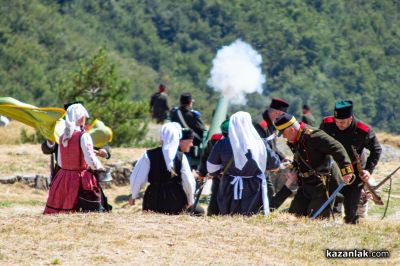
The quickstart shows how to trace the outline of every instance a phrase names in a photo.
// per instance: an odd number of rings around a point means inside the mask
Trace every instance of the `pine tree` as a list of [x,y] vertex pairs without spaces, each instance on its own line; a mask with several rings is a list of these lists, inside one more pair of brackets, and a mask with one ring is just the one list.
[[113,140],[113,145],[122,146],[129,146],[137,144],[141,142],[147,132],[148,116],[147,111],[149,108],[146,102],[141,101],[137,101],[127,98],[129,86],[129,82],[118,78],[116,67],[107,57],[105,50],[101,49],[89,62],[81,62],[79,70],[71,75],[73,76],[58,89],[59,97],[64,103],[79,100],[83,101],[92,118],[96,118],[104,122],[107,126],[111,127],[114,133]]

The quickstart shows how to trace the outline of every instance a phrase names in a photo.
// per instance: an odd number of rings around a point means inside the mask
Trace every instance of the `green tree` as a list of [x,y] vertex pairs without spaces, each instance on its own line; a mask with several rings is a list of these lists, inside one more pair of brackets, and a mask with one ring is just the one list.
[[88,110],[92,118],[97,118],[113,129],[114,134],[113,139],[113,145],[122,146],[130,146],[142,142],[147,131],[148,104],[142,101],[137,101],[127,98],[129,87],[129,82],[125,80],[120,80],[117,74],[115,64],[111,63],[107,57],[105,50],[101,49],[92,59],[87,62],[81,62],[79,70],[59,88],[59,97],[64,103],[81,99]]
[[[378,128],[400,133],[399,105],[394,103],[400,96],[398,85],[400,81],[400,36],[399,1],[368,0],[364,1],[329,0],[278,0],[274,1],[242,0],[223,1],[213,0],[174,1],[170,0],[120,0],[116,1],[100,0],[58,0],[4,1],[0,7],[0,95],[14,97],[22,101],[42,106],[58,105],[55,89],[65,75],[77,68],[80,61],[88,61],[92,53],[103,47],[108,51],[108,59],[118,63],[118,73],[132,82],[128,84],[124,97],[148,100],[160,81],[168,86],[171,105],[177,104],[181,91],[191,91],[196,98],[195,108],[201,112],[205,121],[210,121],[214,103],[219,96],[206,86],[212,62],[217,50],[239,38],[253,46],[263,56],[263,71],[267,77],[263,98],[254,100],[258,95],[251,96],[246,106],[234,106],[233,110],[245,110],[260,114],[260,106],[266,106],[272,96],[282,97],[291,102],[290,112],[299,115],[301,103],[308,102],[317,118],[332,113],[334,100],[351,98],[355,103],[355,111],[360,118]],[[390,95],[390,100],[384,95]]]

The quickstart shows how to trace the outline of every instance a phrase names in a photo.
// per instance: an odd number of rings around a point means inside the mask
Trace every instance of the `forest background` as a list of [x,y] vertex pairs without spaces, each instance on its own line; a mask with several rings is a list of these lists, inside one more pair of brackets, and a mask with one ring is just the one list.
[[354,101],[356,116],[380,130],[400,134],[400,91],[398,87],[400,83],[400,2],[395,0],[351,0],[280,0],[276,1],[240,0],[227,1],[213,0],[174,1],[170,0],[87,0],[83,1],[67,0],[2,1],[0,11],[0,97],[11,96],[21,101],[39,106],[61,106],[64,102],[83,98],[93,117],[98,117],[114,129],[116,136],[114,145],[137,145],[147,131],[149,96],[156,91],[159,83],[166,83],[172,106],[178,104],[179,93],[190,90],[196,100],[194,108],[201,112],[205,121],[210,122],[214,104],[218,96],[207,84],[213,59],[218,49],[240,38],[249,44],[262,55],[263,61],[262,69],[267,81],[264,85],[262,94],[249,94],[246,106],[232,106],[231,111],[244,109],[256,116],[263,111],[272,97],[281,97],[291,103],[289,111],[299,117],[303,103],[309,104],[318,120],[324,116],[332,114],[335,100],[350,99]]

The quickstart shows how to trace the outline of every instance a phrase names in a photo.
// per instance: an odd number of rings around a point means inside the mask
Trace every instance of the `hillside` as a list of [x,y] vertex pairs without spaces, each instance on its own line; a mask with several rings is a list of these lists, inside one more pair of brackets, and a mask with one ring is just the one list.
[[218,49],[240,38],[254,47],[263,57],[263,70],[267,79],[262,96],[250,94],[246,109],[254,114],[264,109],[271,96],[283,97],[291,103],[290,112],[299,114],[301,105],[307,102],[313,109],[318,118],[332,113],[335,99],[345,98],[354,100],[356,115],[367,122],[383,130],[400,133],[400,110],[398,85],[400,81],[400,37],[399,2],[374,0],[362,1],[328,0],[311,1],[295,0],[263,1],[251,0],[219,1],[215,0],[175,1],[89,0],[85,1],[65,0],[54,1],[46,0],[16,0],[3,2],[0,8],[0,96],[11,96],[23,101],[43,106],[50,105],[62,106],[58,90],[67,84],[77,70],[79,64],[88,60],[102,48],[106,50],[121,79],[130,81],[126,97],[133,100],[147,100],[160,81],[167,84],[173,105],[177,103],[177,97],[181,91],[193,91],[196,99],[195,107],[201,111],[205,120],[209,122],[212,111],[210,105],[217,97],[206,84],[213,59]]

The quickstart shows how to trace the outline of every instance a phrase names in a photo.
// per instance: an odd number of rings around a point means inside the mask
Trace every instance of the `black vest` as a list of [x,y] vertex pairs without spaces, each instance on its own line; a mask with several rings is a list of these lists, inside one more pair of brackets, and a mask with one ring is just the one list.
[[150,162],[150,170],[148,176],[148,182],[153,185],[158,185],[169,184],[173,182],[181,183],[182,179],[181,180],[182,157],[183,153],[178,151],[174,159],[174,172],[177,174],[174,177],[167,169],[161,147],[159,147],[146,151]]

